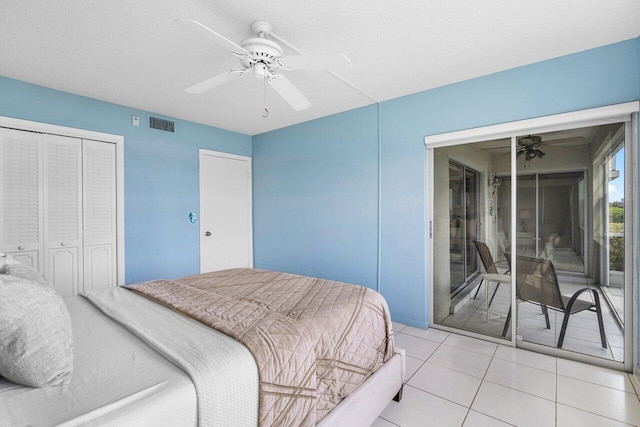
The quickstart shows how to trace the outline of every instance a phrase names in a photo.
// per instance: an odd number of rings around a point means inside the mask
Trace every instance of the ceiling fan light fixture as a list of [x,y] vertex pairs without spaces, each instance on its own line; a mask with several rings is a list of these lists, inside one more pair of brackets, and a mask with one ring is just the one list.
[[263,79],[268,76],[268,72],[267,67],[264,63],[260,62],[257,62],[253,67],[254,76],[258,79]]

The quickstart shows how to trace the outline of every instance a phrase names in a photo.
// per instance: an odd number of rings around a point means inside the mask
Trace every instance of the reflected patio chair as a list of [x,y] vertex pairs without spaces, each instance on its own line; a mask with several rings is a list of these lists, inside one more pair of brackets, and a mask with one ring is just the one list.
[[497,284],[491,296],[490,300],[488,300],[487,309],[491,304],[499,288],[500,284],[505,283],[509,285],[511,284],[511,276],[508,274],[509,270],[504,274],[499,273],[496,267],[489,249],[485,243],[473,240],[473,242],[481,259],[485,271],[482,275],[482,278],[480,283],[473,298],[475,299],[483,283],[485,283],[485,289],[486,297],[488,298],[489,287],[489,282],[496,282]]
[[[587,310],[596,312],[598,322],[602,347],[607,348],[606,339],[599,296],[597,290],[587,287],[578,290],[570,297],[561,294],[554,265],[550,260],[518,256],[516,264],[516,296],[519,300],[540,305],[543,311],[548,329],[550,328],[547,309],[552,309],[564,313],[563,321],[556,348],[562,348],[570,315]],[[579,299],[579,295],[592,291],[594,302],[587,301]],[[511,316],[512,311],[510,307],[503,331],[503,338],[506,334]]]

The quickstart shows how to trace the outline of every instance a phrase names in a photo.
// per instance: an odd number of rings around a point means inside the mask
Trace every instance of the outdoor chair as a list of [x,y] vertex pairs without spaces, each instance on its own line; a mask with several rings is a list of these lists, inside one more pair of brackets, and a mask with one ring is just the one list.
[[499,273],[496,267],[489,249],[485,243],[473,240],[473,242],[481,259],[485,271],[482,275],[482,278],[480,283],[473,298],[475,299],[483,283],[485,283],[486,288],[485,290],[488,297],[488,282],[495,281],[497,284],[487,305],[487,310],[496,294],[501,283],[511,284],[511,277],[507,274],[509,270],[503,274]]
[[[563,321],[557,344],[557,348],[562,348],[570,315],[587,310],[596,312],[598,322],[602,347],[607,348],[606,339],[599,295],[596,289],[586,287],[577,291],[570,297],[561,294],[554,265],[550,260],[520,256],[516,257],[516,296],[519,300],[540,305],[545,316],[546,325],[549,330],[550,326],[547,308],[564,313]],[[506,336],[513,309],[510,307],[504,327],[502,337]],[[579,299],[579,296],[586,292],[592,292],[594,303]]]

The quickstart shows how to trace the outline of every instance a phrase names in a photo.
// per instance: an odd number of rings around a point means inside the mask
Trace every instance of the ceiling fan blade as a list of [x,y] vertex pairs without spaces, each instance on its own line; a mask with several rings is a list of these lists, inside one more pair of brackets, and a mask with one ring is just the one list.
[[233,73],[229,71],[218,75],[199,83],[185,89],[185,92],[192,94],[199,94],[224,84],[236,78],[240,77],[245,74],[239,73]]
[[207,38],[211,40],[219,46],[233,53],[244,53],[248,54],[249,52],[236,43],[230,40],[206,26],[195,20],[183,19],[177,19],[173,22],[190,32]]
[[277,75],[269,79],[270,84],[286,102],[290,104],[293,109],[297,111],[305,110],[311,106],[310,102],[287,78],[281,75]]
[[351,69],[351,61],[343,54],[338,54],[336,55],[295,55],[283,57],[281,61],[288,67],[295,70],[321,70],[344,71]]

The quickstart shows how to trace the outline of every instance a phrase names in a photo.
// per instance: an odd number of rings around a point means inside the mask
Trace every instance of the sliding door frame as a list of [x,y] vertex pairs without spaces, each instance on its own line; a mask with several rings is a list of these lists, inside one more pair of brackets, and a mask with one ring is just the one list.
[[[637,355],[638,336],[637,290],[638,266],[636,262],[638,251],[638,177],[638,164],[637,153],[638,137],[637,124],[640,101],[626,103],[589,109],[446,133],[426,136],[424,140],[426,148],[426,191],[428,235],[427,240],[427,284],[429,299],[429,323],[433,327],[494,342],[533,350],[592,364],[625,371],[637,370]],[[434,319],[435,300],[434,289],[434,244],[433,233],[434,211],[434,152],[436,148],[509,138],[511,142],[511,170],[512,188],[517,188],[516,139],[518,135],[542,133],[625,122],[625,172],[628,180],[625,184],[625,199],[633,204],[632,215],[625,216],[625,234],[628,234],[630,249],[625,251],[625,290],[625,321],[624,339],[625,345],[623,363],[546,346],[516,341],[516,329],[517,309],[515,287],[515,276],[512,276],[511,293],[513,312],[510,340],[505,340],[435,324]],[[511,229],[516,231],[517,219],[515,214],[517,191],[511,191]],[[511,246],[516,248],[516,233],[511,233]],[[515,265],[515,253],[512,253],[512,265]]]
[[[475,184],[473,201],[476,211],[480,212],[480,192],[481,173],[470,167],[454,159],[449,159],[450,167],[452,163],[462,168],[462,181],[463,193],[462,210],[465,216],[462,227],[463,231],[463,280],[458,285],[455,290],[451,291],[451,295],[454,296],[464,290],[469,284],[469,277],[475,277],[479,271],[479,264],[476,257],[476,267],[471,271],[467,268],[471,256],[477,257],[475,249],[470,253],[468,244],[469,238],[469,230],[467,218],[467,212],[469,207],[466,195],[466,179],[469,172],[475,175]],[[477,220],[475,226],[475,230],[473,230],[474,239],[477,239],[479,228]]]

